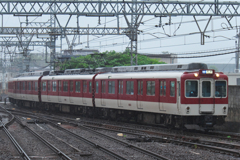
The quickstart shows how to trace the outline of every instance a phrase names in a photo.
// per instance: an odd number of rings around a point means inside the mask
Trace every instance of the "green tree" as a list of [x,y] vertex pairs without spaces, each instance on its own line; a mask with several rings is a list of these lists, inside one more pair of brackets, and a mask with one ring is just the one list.
[[[125,51],[124,53],[112,51],[108,51],[101,53],[97,53],[90,55],[85,56],[81,56],[74,58],[72,58],[68,61],[64,63],[59,65],[60,69],[62,70],[66,69],[81,68],[90,68],[105,67],[124,66],[130,66],[131,64],[131,56],[129,52],[130,51]],[[156,59],[152,59],[144,55],[142,55],[138,54],[138,65],[153,64],[165,64],[165,62],[158,62],[160,61]]]

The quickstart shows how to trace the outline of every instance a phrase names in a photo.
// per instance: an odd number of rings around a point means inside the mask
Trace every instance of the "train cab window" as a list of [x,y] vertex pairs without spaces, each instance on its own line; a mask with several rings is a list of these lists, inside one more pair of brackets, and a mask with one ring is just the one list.
[[73,92],[73,81],[70,81],[70,92]]
[[31,82],[28,82],[28,89],[30,92],[31,88]]
[[108,81],[108,93],[111,94],[115,94],[115,81]]
[[58,81],[58,91],[61,92],[61,87],[62,89],[61,82],[61,81]]
[[104,93],[106,93],[106,81],[104,79],[102,82],[102,88],[101,92]]
[[175,97],[175,81],[170,81],[170,97]]
[[155,94],[155,81],[147,81],[147,95],[149,95],[154,96]]
[[64,92],[68,92],[68,81],[64,81],[63,84],[63,90]]
[[123,94],[123,81],[121,79],[119,82],[119,94]]
[[138,81],[138,95],[143,95],[143,81]]
[[80,81],[76,81],[75,84],[75,91],[76,93],[80,93]]
[[127,81],[126,85],[127,83],[126,88],[126,94],[130,95],[134,95],[134,81]]
[[87,93],[87,81],[83,81],[83,93]]
[[50,81],[47,81],[47,86],[49,92],[50,90]]
[[188,97],[198,97],[198,81],[191,80],[187,80],[185,86],[186,86],[185,91],[185,96]]
[[89,85],[89,93],[92,93],[92,82],[90,80]]
[[42,82],[42,91],[46,91],[46,82]]
[[39,90],[38,89],[38,82],[35,82],[35,91]]
[[211,97],[211,82],[209,81],[203,81],[202,84],[202,97]]
[[225,97],[226,97],[227,93],[226,95],[227,91],[226,88],[227,84],[226,86],[226,81],[216,81],[215,84],[215,97],[222,97],[220,98]]
[[99,87],[97,80],[96,82],[95,89],[95,93],[98,93],[98,85]]
[[58,82],[54,81],[52,83],[52,91],[55,92],[56,92],[57,88],[57,83]]

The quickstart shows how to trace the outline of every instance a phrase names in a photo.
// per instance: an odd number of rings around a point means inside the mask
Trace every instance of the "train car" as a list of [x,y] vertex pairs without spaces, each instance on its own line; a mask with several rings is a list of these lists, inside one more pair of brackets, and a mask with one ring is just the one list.
[[[214,70],[208,69],[206,64],[200,63],[193,63],[189,64],[163,65],[149,65],[106,68],[101,68],[93,70],[79,69],[66,70],[62,75],[55,74],[51,71],[49,75],[29,76],[24,76],[13,79],[9,82],[20,86],[8,92],[13,93],[9,100],[20,105],[35,107],[42,107],[47,110],[56,111],[69,112],[79,114],[86,114],[89,116],[97,116],[107,118],[116,119],[120,117],[130,120],[134,120],[141,123],[149,123],[162,124],[173,127],[182,127],[186,124],[196,124],[207,130],[212,128],[216,124],[220,125],[224,123],[227,115],[228,107],[228,96],[227,91],[228,77],[220,72],[216,73]],[[35,82],[38,82],[38,91],[33,87]]]

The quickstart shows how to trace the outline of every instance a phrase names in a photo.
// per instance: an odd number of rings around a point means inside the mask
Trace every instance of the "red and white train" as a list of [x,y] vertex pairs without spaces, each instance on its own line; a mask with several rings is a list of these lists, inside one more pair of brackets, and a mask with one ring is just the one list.
[[228,77],[221,72],[217,73],[214,70],[208,69],[206,64],[200,63],[190,63],[192,64],[158,65],[126,66],[122,67],[104,68],[98,68],[94,70],[78,69],[65,70],[62,74],[58,74],[53,71],[47,72],[34,72],[24,73],[18,77],[11,79],[8,84],[9,101],[21,106],[36,107],[41,107],[48,110],[67,112],[99,116],[107,118],[116,119],[120,117],[124,117],[130,119],[134,119],[139,122],[146,123],[150,123],[163,124],[171,126],[183,126],[186,124],[196,124],[206,129],[211,128],[216,124],[223,124],[228,111]]

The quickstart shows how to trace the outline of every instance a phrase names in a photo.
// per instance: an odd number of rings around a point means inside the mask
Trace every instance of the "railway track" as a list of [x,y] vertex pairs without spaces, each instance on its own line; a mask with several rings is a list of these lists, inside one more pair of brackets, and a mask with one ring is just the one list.
[[14,121],[14,116],[7,111],[3,108],[1,106],[1,111],[6,113],[10,115],[11,115],[12,119],[11,118],[8,122],[4,123],[1,120],[0,123],[0,129],[4,129],[3,130],[14,146],[18,152],[20,156],[21,157],[25,160],[30,160],[29,156],[26,153],[23,149],[19,144],[8,130],[6,127],[6,125],[8,125]]
[[[161,159],[168,160],[168,158],[163,156],[141,148],[131,144],[106,135],[99,132],[93,130],[89,128],[82,125],[74,124],[76,125],[82,129],[87,130],[87,131],[97,135],[105,138],[111,141],[114,141],[120,144],[126,148],[131,149],[132,149],[145,155],[147,155],[155,159]],[[102,146],[98,144],[92,142],[87,139],[76,134],[56,124],[51,121],[58,121],[58,122],[63,120],[64,119],[51,118],[44,116],[41,117],[33,116],[33,118],[40,119],[65,132],[69,134],[70,135],[74,136],[74,137],[86,142],[87,143],[93,146],[98,148],[106,153],[107,153],[113,156],[114,158],[119,159],[127,159],[125,158],[120,156]],[[68,123],[72,125],[73,125],[73,123]],[[67,121],[64,122],[67,123]]]
[[[85,127],[89,128],[106,130],[115,132],[119,133],[120,132],[127,134],[131,134],[136,136],[143,137],[140,141],[143,142],[146,136],[146,134],[161,136],[162,137],[147,137],[147,141],[152,141],[168,143],[187,146],[192,147],[204,149],[209,149],[213,151],[213,152],[222,153],[235,156],[240,158],[240,154],[238,150],[239,148],[240,150],[240,145],[239,145],[228,143],[213,141],[206,140],[202,140],[198,138],[194,138],[180,135],[170,134],[146,130],[138,129],[134,129],[126,127],[122,127],[106,124],[97,123],[93,122],[81,121],[81,123],[86,123],[83,125],[79,125],[79,123],[72,119],[66,118],[61,118],[59,119],[55,117],[52,117],[49,119],[57,121],[61,121],[64,123],[70,123],[70,124],[78,126],[82,128]],[[145,134],[139,134],[139,132],[143,133]],[[139,139],[138,137],[134,139]],[[86,125],[89,124],[91,125]]]
[[[182,145],[187,146],[193,148],[198,148],[210,150],[213,152],[219,153],[223,153],[228,155],[232,155],[238,157],[240,157],[240,153],[239,152],[240,146],[235,144],[221,142],[213,141],[202,140],[202,139],[179,135],[162,133],[157,131],[153,131],[141,129],[135,129],[127,127],[121,127],[113,125],[107,124],[98,123],[91,121],[84,121],[86,120],[76,121],[75,119],[69,118],[64,118],[57,116],[48,116],[40,115],[48,119],[48,123],[52,123],[53,121],[71,124],[72,125],[77,126],[83,129],[87,130],[91,130],[91,132],[94,132],[98,134],[102,134],[101,133],[96,131],[97,130],[105,130],[113,132],[129,134],[137,136],[137,137],[127,140],[142,141],[140,142],[149,141],[153,141],[157,142],[170,143],[178,145]],[[146,135],[155,135],[155,136],[150,137],[148,136],[146,139]],[[236,135],[235,139],[239,138]],[[34,118],[38,118],[40,117],[36,117]]]
[[24,125],[18,117],[15,117],[17,122],[18,123],[25,129],[27,130],[39,140],[42,142],[54,152],[62,159],[65,160],[71,160],[71,158],[64,153],[59,149],[53,145],[37,133],[33,130],[31,129],[26,125]]

